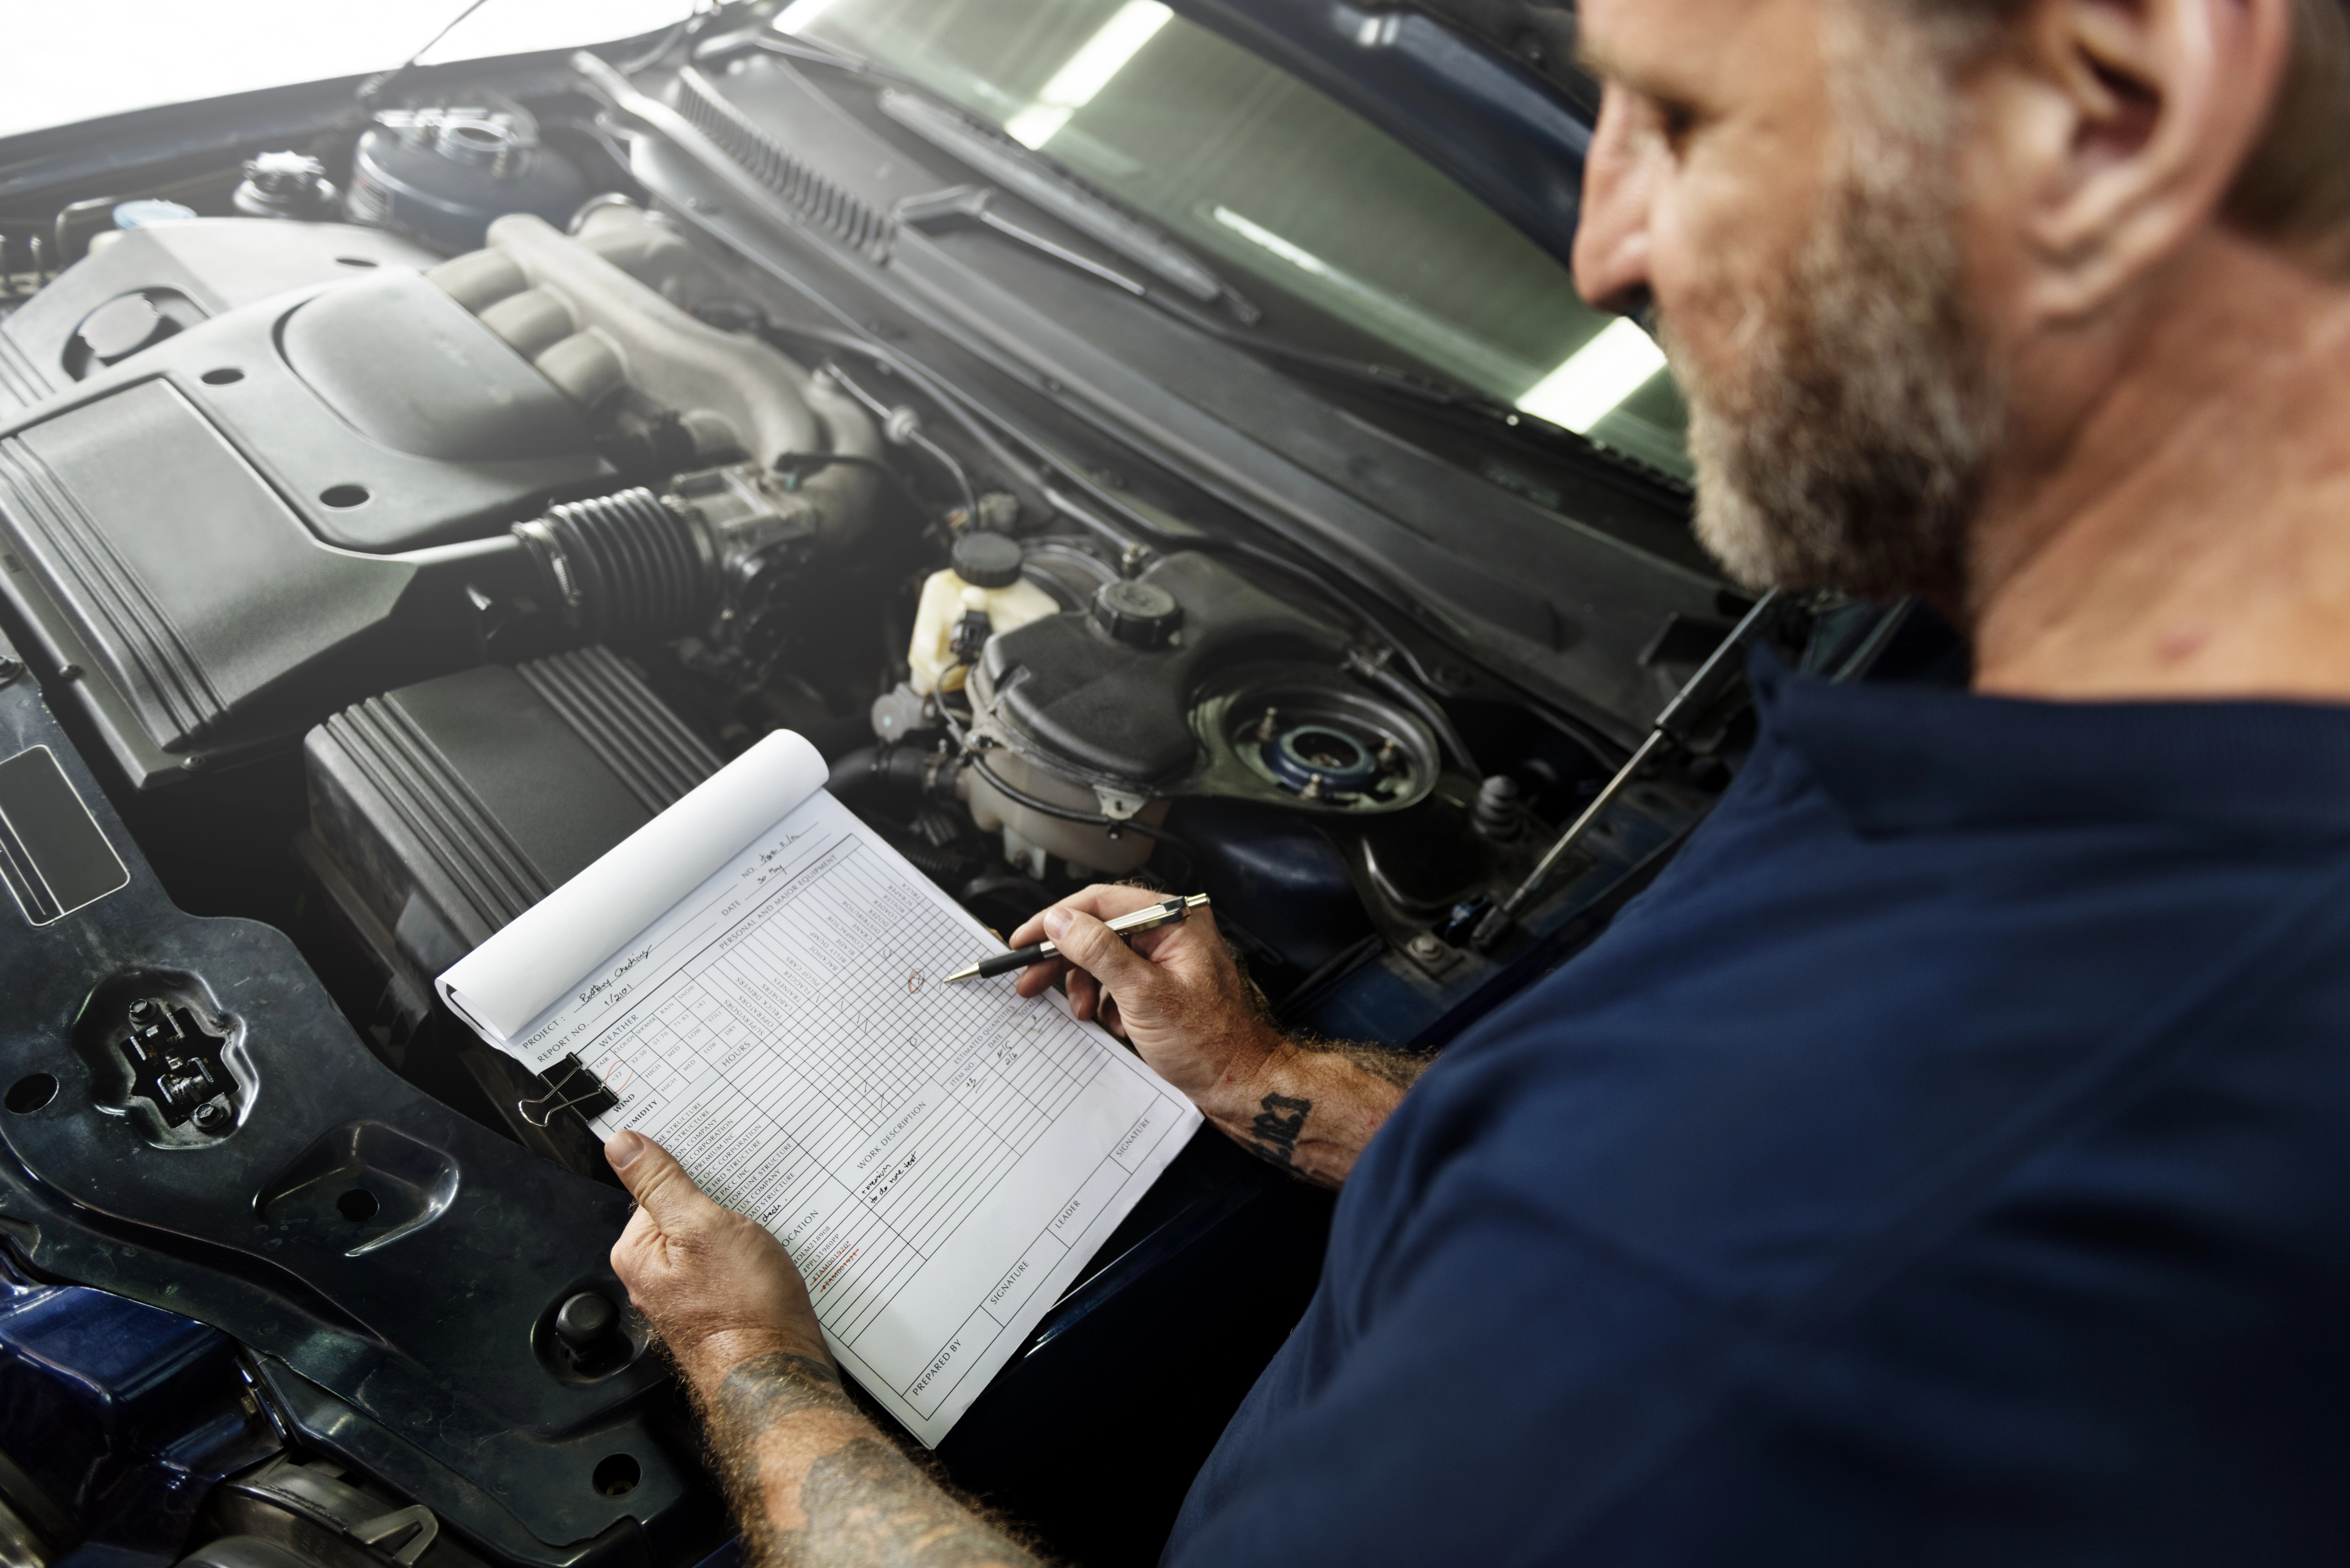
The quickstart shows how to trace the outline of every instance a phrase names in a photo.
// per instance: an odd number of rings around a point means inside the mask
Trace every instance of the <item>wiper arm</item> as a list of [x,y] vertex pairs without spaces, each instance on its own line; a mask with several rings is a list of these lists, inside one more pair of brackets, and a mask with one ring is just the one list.
[[[771,31],[772,23],[756,24],[749,41],[761,51],[846,70],[860,75],[879,75],[895,78],[895,73],[881,72],[866,57],[814,39],[806,39]],[[730,39],[727,47],[734,47]]]
[[[1463,412],[1508,428],[1537,435],[1573,434],[1499,398],[1430,374],[1318,351],[1267,337],[1232,333],[1215,321],[1187,310],[1178,312],[1188,323],[1252,354],[1311,378],[1340,382],[1390,401]],[[1165,306],[1171,304],[1160,296],[1156,301]]]
[[1029,202],[1202,304],[1219,306],[1245,325],[1255,325],[1263,313],[1232,286],[1171,240],[1032,151],[925,96],[889,87],[879,95],[882,112],[1005,189]]
[[[1263,314],[1245,296],[1174,241],[1046,159],[939,99],[930,88],[902,73],[827,43],[769,32],[743,40],[768,53],[840,70],[883,84],[878,105],[889,117],[990,179],[1204,305],[1219,306],[1243,325],[1255,326]],[[1139,296],[1152,297],[1132,279],[985,209],[986,193],[970,186],[913,199],[899,204],[899,218],[918,227],[956,218],[969,219]]]
[[977,223],[1063,264],[1147,301],[1152,297],[1149,285],[1069,248],[995,212],[991,202],[994,192],[986,187],[966,185],[903,199],[890,211],[894,220],[906,227],[926,229],[958,221]]
[[1326,380],[1337,380],[1393,400],[1460,410],[1513,428],[1530,424],[1540,432],[1555,427],[1499,400],[1452,382],[1381,364],[1325,354],[1258,335],[1236,332],[1221,320],[1183,305],[1141,280],[1062,244],[995,212],[990,187],[965,185],[904,199],[890,211],[893,220],[911,229],[929,230],[961,222],[981,226],[1159,308],[1190,327],[1244,350]]
[[[1683,480],[1494,396],[1419,372],[1327,355],[1266,337],[1218,333],[1234,346],[1290,369],[1303,377],[1338,382],[1393,403],[1462,414],[1495,427],[1512,439],[1598,458],[1613,466],[1627,467],[1683,496],[1690,491]],[[1214,333],[1217,325],[1185,312],[1194,326]]]

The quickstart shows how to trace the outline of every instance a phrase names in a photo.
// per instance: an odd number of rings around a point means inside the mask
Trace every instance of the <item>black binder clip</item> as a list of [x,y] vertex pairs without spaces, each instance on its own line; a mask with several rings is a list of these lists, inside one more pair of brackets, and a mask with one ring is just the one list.
[[[548,1087],[548,1093],[536,1098],[516,1101],[517,1110],[526,1123],[544,1129],[556,1114],[567,1108],[574,1110],[584,1119],[591,1119],[619,1104],[617,1096],[574,1054],[567,1054],[540,1077]],[[541,1116],[533,1116],[532,1107],[547,1105],[548,1101],[556,1101]]]

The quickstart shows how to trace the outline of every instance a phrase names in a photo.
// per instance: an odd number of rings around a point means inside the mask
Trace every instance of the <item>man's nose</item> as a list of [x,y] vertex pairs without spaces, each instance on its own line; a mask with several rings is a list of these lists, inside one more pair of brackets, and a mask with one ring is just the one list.
[[1601,109],[1586,162],[1580,216],[1573,256],[1575,283],[1584,299],[1596,309],[1628,314],[1637,312],[1650,303],[1648,211],[1651,176],[1637,151],[1622,92],[1611,86],[1604,89]]

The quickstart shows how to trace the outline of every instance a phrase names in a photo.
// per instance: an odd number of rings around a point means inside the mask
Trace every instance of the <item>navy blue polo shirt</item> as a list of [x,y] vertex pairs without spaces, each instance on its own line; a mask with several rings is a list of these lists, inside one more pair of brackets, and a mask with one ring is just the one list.
[[1173,1563],[1902,1564],[2283,1564],[2350,1562],[2350,709],[2278,703],[2039,704],[1905,687],[1832,688],[1757,660],[1762,738],[1750,765],[1679,860],[1592,949],[1467,1037],[1411,1091],[1344,1190],[1318,1295],[1197,1479],[1167,1555]]

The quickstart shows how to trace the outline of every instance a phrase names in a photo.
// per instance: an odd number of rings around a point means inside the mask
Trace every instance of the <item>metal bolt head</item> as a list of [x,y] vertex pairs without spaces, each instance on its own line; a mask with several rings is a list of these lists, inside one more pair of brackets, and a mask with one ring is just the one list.
[[1409,955],[1420,961],[1431,961],[1442,959],[1446,953],[1446,947],[1443,941],[1433,933],[1424,932],[1412,938],[1408,945]]
[[288,151],[259,153],[245,162],[243,173],[263,190],[274,194],[297,193],[307,190],[312,182],[325,178],[326,166],[317,159]]
[[208,1133],[217,1133],[226,1129],[232,1119],[229,1109],[216,1099],[199,1106],[194,1112],[192,1119],[199,1129]]

